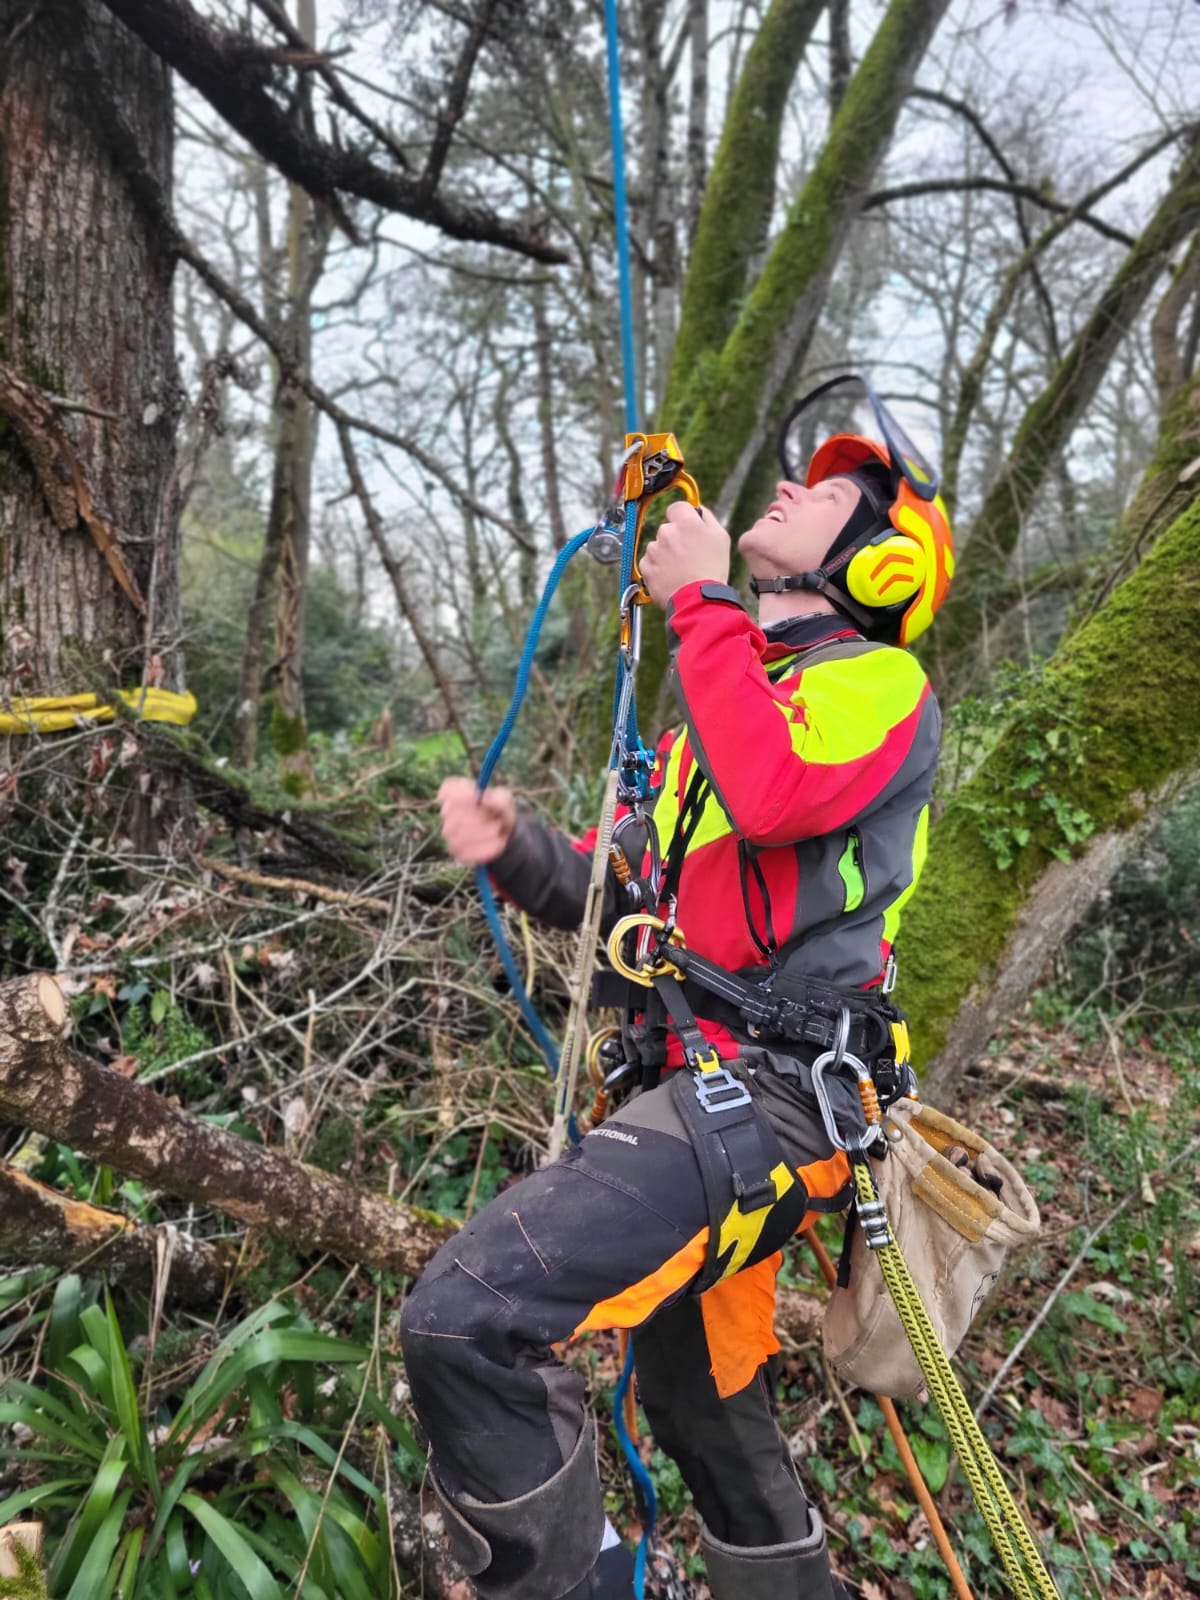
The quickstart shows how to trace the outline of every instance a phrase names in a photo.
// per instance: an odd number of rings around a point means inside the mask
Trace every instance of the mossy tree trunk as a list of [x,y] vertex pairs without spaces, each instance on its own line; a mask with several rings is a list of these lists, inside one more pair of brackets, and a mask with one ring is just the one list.
[[148,675],[173,688],[179,686],[175,428],[181,398],[174,359],[171,305],[172,255],[136,196],[150,186],[170,192],[172,127],[169,75],[164,65],[93,0],[46,0],[23,17],[7,6],[0,39],[0,377],[0,520],[0,683],[10,696],[89,691],[100,681],[137,687]]
[[1150,221],[1106,289],[1048,385],[1025,412],[1004,466],[986,497],[964,542],[954,583],[931,640],[932,663],[941,688],[963,679],[965,666],[975,659],[974,647],[990,593],[1003,589],[1008,565],[1038,491],[1100,385],[1117,348],[1130,331],[1159,275],[1165,270],[1174,251],[1200,222],[1200,140],[1198,136],[1190,145],[1169,188]]
[[[1200,479],[1193,480],[1191,493],[1145,558],[1063,645],[978,772],[954,797],[933,831],[924,877],[904,916],[899,997],[914,1019],[914,1039],[930,1093],[946,1093],[1038,976],[1050,954],[1122,856],[1122,845],[1171,787],[1200,763],[1200,655],[1195,646],[1200,606]],[[1161,453],[1200,416],[1200,385],[1193,384],[1182,405],[1170,409]]]
[[782,122],[792,84],[826,0],[773,0],[751,44],[729,109],[699,215],[683,290],[680,320],[662,414],[676,430],[682,426],[687,387],[704,355],[720,351],[734,326],[755,257],[764,252],[775,198]]

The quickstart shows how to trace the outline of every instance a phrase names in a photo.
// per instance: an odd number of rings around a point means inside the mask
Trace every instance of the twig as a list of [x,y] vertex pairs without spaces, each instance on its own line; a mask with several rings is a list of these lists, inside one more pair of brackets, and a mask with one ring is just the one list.
[[[1089,1233],[1037,1315],[1007,1357],[975,1408],[975,1416],[978,1420],[991,1404],[1001,1384],[1030,1341],[1045,1321],[1051,1310],[1082,1263],[1093,1244],[1142,1192],[1140,1188],[1124,1197]],[[1200,1146],[1200,1137],[1196,1137],[1172,1159],[1174,1164],[1184,1161]]]
[[831,1365],[822,1350],[819,1354],[826,1384],[845,1420],[855,1448],[862,1462],[867,1462],[869,1458],[869,1450],[852,1414],[844,1391]]
[[208,856],[199,855],[195,858],[200,866],[230,880],[256,887],[297,892],[332,905],[375,911],[388,916],[392,910],[392,902],[378,898],[330,888],[304,879],[277,876],[241,868]]

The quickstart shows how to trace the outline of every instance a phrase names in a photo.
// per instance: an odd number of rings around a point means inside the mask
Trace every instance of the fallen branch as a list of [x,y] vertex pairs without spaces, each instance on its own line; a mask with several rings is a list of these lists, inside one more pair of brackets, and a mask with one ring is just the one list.
[[205,856],[196,856],[197,863],[203,868],[229,880],[259,888],[297,892],[324,903],[377,912],[389,916],[393,909],[393,903],[385,899],[335,889],[303,879],[286,876],[277,876],[238,867],[230,863]]
[[156,1187],[276,1233],[303,1251],[327,1251],[344,1259],[408,1274],[418,1273],[440,1244],[454,1232],[453,1225],[437,1215],[388,1201],[341,1179],[199,1120],[143,1084],[133,1082],[69,1049],[62,1040],[67,1015],[62,993],[52,978],[42,975],[0,982],[0,1119],[30,1126],[125,1175],[151,1180]]
[[44,1531],[42,1523],[13,1523],[0,1530],[0,1578],[17,1578],[22,1576],[22,1565],[17,1552],[23,1552],[25,1557],[40,1568]]
[[161,1262],[168,1273],[168,1293],[179,1303],[199,1305],[219,1300],[226,1275],[226,1260],[220,1248],[210,1241],[195,1238],[169,1225],[142,1227],[115,1211],[69,1198],[11,1166],[0,1163],[0,1260],[23,1266],[35,1265],[76,1268],[87,1265],[113,1280],[151,1285]]

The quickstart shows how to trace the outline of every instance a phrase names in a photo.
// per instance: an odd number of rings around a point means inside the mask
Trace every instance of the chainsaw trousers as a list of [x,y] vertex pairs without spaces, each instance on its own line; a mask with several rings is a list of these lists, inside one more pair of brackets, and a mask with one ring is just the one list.
[[[562,1363],[551,1347],[586,1329],[632,1327],[639,1396],[657,1444],[674,1458],[708,1532],[724,1545],[758,1548],[808,1540],[812,1529],[807,1502],[774,1416],[765,1360],[776,1348],[771,1330],[774,1284],[781,1244],[818,1210],[839,1210],[846,1200],[844,1158],[835,1155],[817,1118],[794,1115],[780,1138],[781,1153],[798,1179],[787,1199],[745,1220],[740,1272],[701,1296],[688,1293],[704,1263],[709,1223],[702,1177],[685,1128],[666,1085],[634,1100],[559,1160],[499,1195],[440,1250],[408,1297],[402,1320],[403,1351],[415,1409],[430,1442],[432,1470],[440,1493],[471,1520],[471,1505],[509,1503],[561,1483],[587,1428],[585,1380],[575,1365]],[[546,1551],[567,1537],[564,1518],[602,1529],[600,1489],[593,1467],[572,1477],[571,1495],[547,1495]],[[526,1594],[538,1594],[538,1551],[524,1550]],[[505,1552],[490,1538],[497,1572],[505,1570]],[[477,1576],[481,1596],[489,1592],[487,1569]]]

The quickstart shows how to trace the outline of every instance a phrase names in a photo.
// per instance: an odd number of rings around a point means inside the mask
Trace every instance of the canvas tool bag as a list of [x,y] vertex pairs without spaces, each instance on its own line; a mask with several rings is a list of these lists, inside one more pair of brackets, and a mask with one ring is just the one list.
[[[889,1156],[871,1168],[901,1253],[905,1257],[943,1348],[952,1356],[1001,1270],[1010,1248],[1031,1242],[1041,1225],[1034,1197],[1016,1169],[983,1138],[951,1118],[915,1100],[902,1097],[889,1108],[885,1123],[889,1141]],[[824,1349],[841,1378],[883,1395],[904,1399],[918,1393],[925,1382],[876,1258],[858,1226],[854,1231],[849,1264],[849,1285],[834,1289],[824,1320]],[[1000,1181],[999,1196],[977,1180],[971,1170]],[[960,1168],[941,1152],[949,1150],[959,1161],[964,1150],[970,1164]]]

